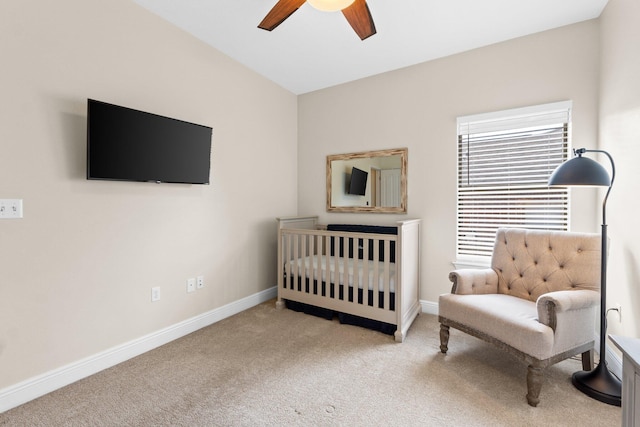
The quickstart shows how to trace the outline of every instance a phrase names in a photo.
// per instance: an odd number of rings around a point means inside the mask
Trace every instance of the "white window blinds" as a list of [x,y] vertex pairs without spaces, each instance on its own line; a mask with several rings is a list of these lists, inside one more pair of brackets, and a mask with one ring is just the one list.
[[547,186],[548,178],[556,167],[568,158],[571,106],[570,101],[527,108],[474,116],[460,117],[458,121],[458,176],[457,219],[457,254],[459,258],[491,255],[496,231],[500,227],[517,227],[535,229],[568,230],[568,190],[564,188],[551,188]]

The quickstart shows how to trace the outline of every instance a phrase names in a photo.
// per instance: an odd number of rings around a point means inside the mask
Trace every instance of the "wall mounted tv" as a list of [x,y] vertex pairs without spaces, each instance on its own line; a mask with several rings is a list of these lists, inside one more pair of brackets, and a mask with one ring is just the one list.
[[351,179],[349,189],[349,194],[356,195],[365,195],[367,182],[368,172],[362,170],[355,167],[352,168]]
[[87,180],[115,180],[169,183],[209,184],[212,128],[133,109],[88,99],[87,126]]

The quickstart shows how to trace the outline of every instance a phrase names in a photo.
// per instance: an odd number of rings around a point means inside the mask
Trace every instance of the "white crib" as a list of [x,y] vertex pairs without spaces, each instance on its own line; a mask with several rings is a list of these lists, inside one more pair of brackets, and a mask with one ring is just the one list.
[[[337,314],[379,322],[396,328],[393,334],[397,342],[402,342],[410,326],[420,310],[419,298],[420,276],[420,219],[398,221],[394,227],[350,225],[339,225],[319,226],[316,216],[278,218],[278,291],[277,308],[283,308],[286,300],[321,308]],[[335,231],[330,228],[335,228],[347,231]]]

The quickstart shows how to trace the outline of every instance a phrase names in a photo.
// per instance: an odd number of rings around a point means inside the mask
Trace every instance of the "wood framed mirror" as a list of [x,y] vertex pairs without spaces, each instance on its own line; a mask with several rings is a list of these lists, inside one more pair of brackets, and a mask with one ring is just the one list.
[[407,162],[408,152],[406,148],[372,151],[332,155],[327,156],[326,165],[326,196],[327,212],[363,212],[386,213],[407,213]]

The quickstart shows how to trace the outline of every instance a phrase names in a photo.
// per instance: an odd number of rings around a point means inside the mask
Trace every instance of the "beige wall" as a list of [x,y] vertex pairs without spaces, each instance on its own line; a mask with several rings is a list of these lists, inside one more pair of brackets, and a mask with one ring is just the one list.
[[[81,359],[272,287],[275,282],[275,216],[296,211],[297,97],[127,0],[45,0],[0,1],[0,198],[24,198],[24,219],[0,221],[0,389]],[[88,97],[207,125],[214,129],[210,186],[92,181],[85,180],[86,101]],[[186,278],[205,275],[205,288],[187,295]],[[161,286],[162,301],[150,303],[152,286]]]
[[[322,222],[386,223],[407,217],[423,219],[421,300],[436,302],[439,294],[450,291],[447,277],[455,257],[456,207],[456,116],[472,114],[565,100],[573,100],[573,141],[580,146],[596,147],[597,120],[599,33],[598,20],[593,20],[479,49],[304,95],[299,97],[299,162],[298,213],[303,214],[320,214]],[[324,196],[325,155],[408,146],[408,215],[352,214],[330,214],[326,212]],[[583,231],[598,231],[594,206],[596,194],[581,194],[574,197],[572,221],[573,229]]]
[[[616,163],[616,177],[607,206],[608,235],[612,239],[609,256],[607,304],[611,308],[618,304],[622,305],[622,323],[615,313],[609,313],[608,333],[640,338],[640,229],[638,225],[638,214],[640,210],[640,169],[637,162],[640,157],[640,26],[640,3],[636,0],[610,0],[601,17],[601,39],[600,136],[601,148],[610,152]],[[607,160],[602,158],[603,164],[607,165]]]

